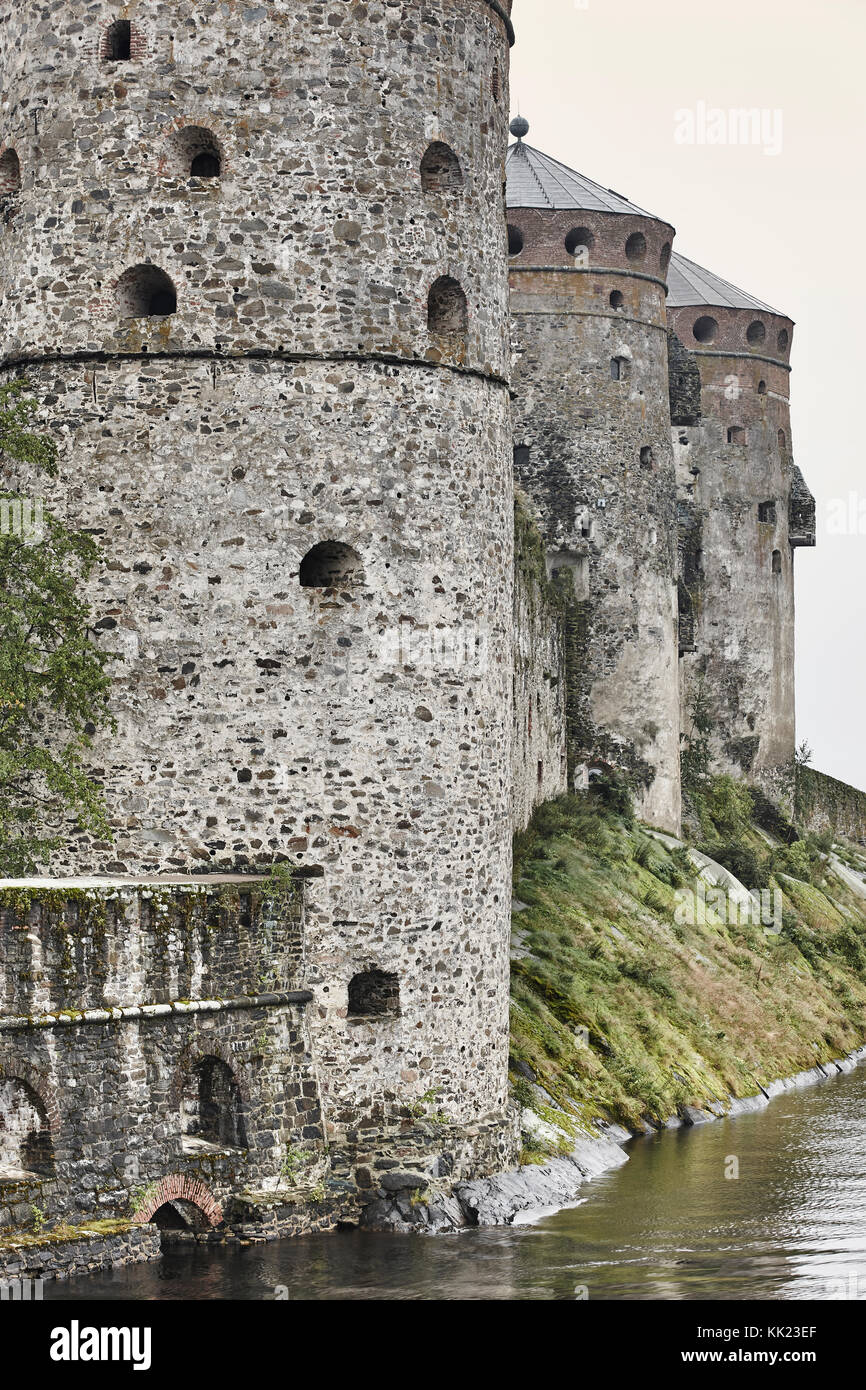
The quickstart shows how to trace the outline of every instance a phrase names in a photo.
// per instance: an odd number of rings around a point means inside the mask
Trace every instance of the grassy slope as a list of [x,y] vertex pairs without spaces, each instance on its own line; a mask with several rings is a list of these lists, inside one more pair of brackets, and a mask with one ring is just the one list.
[[[756,826],[741,827],[737,842],[753,852],[784,892],[784,928],[780,935],[769,935],[758,925],[679,925],[675,920],[676,886],[694,887],[695,874],[682,848],[671,851],[594,801],[567,797],[539,809],[531,827],[515,843],[515,894],[528,908],[516,913],[512,989],[512,1080],[518,1099],[567,1135],[601,1115],[638,1128],[642,1119],[658,1123],[684,1105],[755,1093],[759,1085],[843,1054],[866,1040],[866,905],[811,845],[811,862],[800,845],[772,851]],[[526,1136],[525,1160],[542,1157],[552,1145]],[[866,871],[866,861],[849,845],[842,853],[848,865]],[[528,1064],[538,1081],[535,1085],[513,1068],[516,1061]],[[576,1034],[580,1028],[589,1029],[589,1046]],[[793,867],[802,877],[781,871]]]

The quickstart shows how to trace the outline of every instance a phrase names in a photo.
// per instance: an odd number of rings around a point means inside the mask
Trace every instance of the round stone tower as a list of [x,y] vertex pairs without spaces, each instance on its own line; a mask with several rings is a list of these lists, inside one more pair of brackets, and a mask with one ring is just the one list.
[[674,418],[673,436],[680,496],[681,602],[690,640],[683,642],[683,724],[688,729],[696,698],[701,698],[713,725],[711,738],[715,769],[764,783],[770,791],[785,796],[784,773],[792,767],[795,744],[793,549],[815,543],[814,502],[792,457],[789,397],[792,320],[681,256],[674,255],[669,272],[668,316],[672,330],[698,366],[700,409]]
[[513,316],[516,478],[531,500],[547,544],[549,569],[570,575],[574,590],[570,627],[569,736],[572,779],[579,786],[606,764],[631,774],[639,815],[662,828],[676,831],[681,823],[677,662],[675,477],[670,439],[665,282],[674,233],[670,226],[524,143],[529,124],[520,118],[511,126],[518,139],[509,149],[507,192]]
[[97,737],[93,754],[116,834],[112,844],[75,838],[52,871],[152,875],[264,870],[281,857],[322,875],[311,889],[305,936],[314,1043],[330,1123],[348,1125],[435,1089],[440,1106],[460,1122],[501,1114],[506,1100],[508,994],[510,641],[512,528],[506,255],[501,201],[508,101],[510,0],[398,0],[238,5],[206,0],[15,4],[0,0],[0,167],[3,372],[28,376],[62,445],[61,471],[50,505],[98,537],[105,557],[90,592],[99,639],[119,656],[112,697],[118,732]]

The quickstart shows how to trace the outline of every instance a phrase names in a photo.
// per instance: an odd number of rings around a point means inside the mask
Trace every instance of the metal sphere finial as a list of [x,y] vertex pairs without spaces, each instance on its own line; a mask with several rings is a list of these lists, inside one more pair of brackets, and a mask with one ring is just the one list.
[[523,116],[517,116],[510,122],[510,132],[519,140],[528,134],[530,127],[529,123]]

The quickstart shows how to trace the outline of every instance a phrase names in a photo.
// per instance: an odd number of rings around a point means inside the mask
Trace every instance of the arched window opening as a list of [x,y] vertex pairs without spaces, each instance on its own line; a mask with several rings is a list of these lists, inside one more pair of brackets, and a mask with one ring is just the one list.
[[634,232],[628,237],[625,248],[626,255],[629,260],[636,261],[641,260],[645,257],[647,250],[647,244],[645,236],[640,232]]
[[784,429],[779,429],[777,437],[779,450],[783,452],[785,451],[787,444],[786,434]]
[[672,244],[666,241],[661,248],[659,262],[662,273],[666,273],[668,268],[672,252]]
[[122,318],[155,317],[173,315],[177,310],[177,296],[174,284],[166,273],[154,265],[139,265],[126,271],[119,279],[116,292],[117,304]]
[[767,394],[767,386],[766,381],[762,379],[758,383],[757,390],[758,394],[763,395]]
[[397,975],[376,969],[372,969],[354,976],[350,982],[348,992],[348,1017],[368,1019],[394,1017],[400,1014],[399,993],[399,979]]
[[718,322],[711,316],[706,315],[698,318],[693,325],[693,335],[696,341],[703,343],[708,343],[714,341],[718,331]]
[[36,1090],[18,1077],[5,1076],[0,1079],[0,1178],[30,1175],[50,1176],[54,1171],[54,1153],[47,1108]]
[[21,190],[21,176],[19,156],[14,148],[7,148],[0,158],[0,198],[14,197]]
[[172,134],[169,139],[169,165],[172,173],[182,179],[188,178],[219,179],[222,174],[223,159],[219,142],[212,131],[202,126],[192,125],[183,127]]
[[458,190],[463,184],[463,175],[459,159],[453,149],[444,142],[438,141],[430,145],[424,155],[421,164],[421,173],[422,191],[429,193],[440,193]]
[[610,293],[609,300],[610,307],[617,309],[622,308],[624,304],[624,296],[622,292],[617,290],[615,290]]
[[111,62],[117,62],[130,61],[132,54],[132,26],[130,20],[118,20],[109,27],[104,36],[101,55],[104,60]]
[[218,1057],[206,1056],[190,1069],[185,1078],[181,1107],[181,1128],[185,1149],[195,1149],[196,1141],[221,1147],[246,1148],[247,1144],[240,1091],[232,1069]]
[[589,228],[581,226],[573,229],[568,233],[565,239],[565,248],[568,254],[575,257],[579,255],[588,261],[588,254],[591,250],[595,241],[594,235]]
[[747,342],[751,345],[756,346],[762,344],[766,338],[766,326],[761,320],[754,320],[748,327],[746,335]]
[[468,305],[465,293],[459,283],[451,277],[440,277],[430,289],[428,300],[428,328],[430,333],[445,337],[458,338],[465,337],[468,330]]
[[299,580],[302,587],[321,589],[347,588],[362,582],[363,576],[360,557],[351,546],[340,542],[326,541],[316,545],[303,557],[299,572]]
[[772,574],[781,574],[782,570],[782,556],[780,550],[774,550],[772,553]]
[[515,256],[522,252],[524,245],[524,238],[521,230],[512,224],[508,224],[507,230],[508,234],[508,252],[509,256]]
[[777,340],[777,345],[779,350],[784,352],[787,348],[789,343],[789,335],[788,330],[783,329],[778,333]]

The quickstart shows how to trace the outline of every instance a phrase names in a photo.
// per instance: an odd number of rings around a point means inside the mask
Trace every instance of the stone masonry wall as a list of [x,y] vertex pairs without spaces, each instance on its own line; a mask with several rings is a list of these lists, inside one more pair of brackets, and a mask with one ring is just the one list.
[[515,720],[513,754],[513,824],[515,831],[525,829],[536,806],[568,792],[567,707],[567,674],[563,603],[547,577],[544,544],[522,501],[516,508],[516,577],[514,603]]
[[[290,1147],[321,1154],[323,1137],[318,1087],[304,1014],[310,995],[294,988],[299,965],[300,902],[267,908],[249,883],[140,888],[119,884],[96,889],[3,885],[0,976],[0,1078],[28,1098],[35,1125],[26,1146],[5,1125],[0,1133],[0,1223],[15,1226],[28,1221],[32,1204],[65,1221],[128,1216],[168,1177],[215,1222],[227,1197],[251,1187],[277,1186]],[[201,1080],[211,1068],[227,1079],[221,1090]],[[227,1132],[217,1121],[232,1123],[231,1143],[220,1137]]]
[[[605,762],[628,769],[635,781],[639,815],[664,829],[680,828],[679,713],[677,697],[675,484],[671,448],[663,271],[673,230],[650,219],[586,213],[544,213],[510,208],[509,219],[523,233],[523,252],[512,260],[512,304],[515,356],[515,467],[518,480],[527,493],[545,539],[551,572],[571,570],[576,604],[573,644],[577,654],[569,689],[575,765],[585,769]],[[595,238],[591,258],[601,260],[599,269],[570,267],[564,247],[570,225],[586,220]],[[647,249],[642,262],[631,267],[623,246],[638,226],[644,229]]]
[[[108,63],[102,39],[117,9],[106,1],[19,8],[4,0],[0,142],[20,159],[21,189],[0,240],[0,347],[8,374],[27,372],[61,441],[61,470],[50,505],[98,537],[106,558],[90,589],[99,640],[123,658],[115,677],[116,734],[96,739],[92,767],[105,785],[115,842],[73,838],[54,873],[234,872],[284,859],[324,871],[310,899],[306,980],[316,996],[309,1018],[331,1135],[435,1088],[457,1123],[500,1115],[506,1101],[509,939],[512,542],[506,255],[501,196],[508,102],[509,7],[491,0],[317,4],[134,3],[125,9],[137,38],[130,62]],[[319,546],[347,548],[352,582],[310,585],[303,561]],[[378,974],[387,978],[389,1011],[351,1016],[351,981]],[[426,151],[447,144],[460,176],[431,185],[421,180]],[[219,178],[191,177],[191,158],[205,149],[219,162]],[[486,660],[417,657],[423,649],[486,655]]]
[[866,844],[866,793],[810,767],[797,767],[796,778],[795,812],[799,828],[818,834],[829,831],[839,838],[845,838],[860,844]]
[[713,722],[712,747],[715,769],[770,785],[776,771],[790,766],[794,752],[794,604],[793,545],[807,542],[789,533],[789,512],[794,473],[791,450],[788,359],[793,328],[791,321],[764,311],[707,307],[673,309],[669,315],[676,332],[699,364],[702,386],[701,420],[673,426],[673,434],[685,541],[681,572],[694,625],[692,649],[684,652],[682,678],[684,728],[689,726],[691,707],[698,692],[704,690]]

